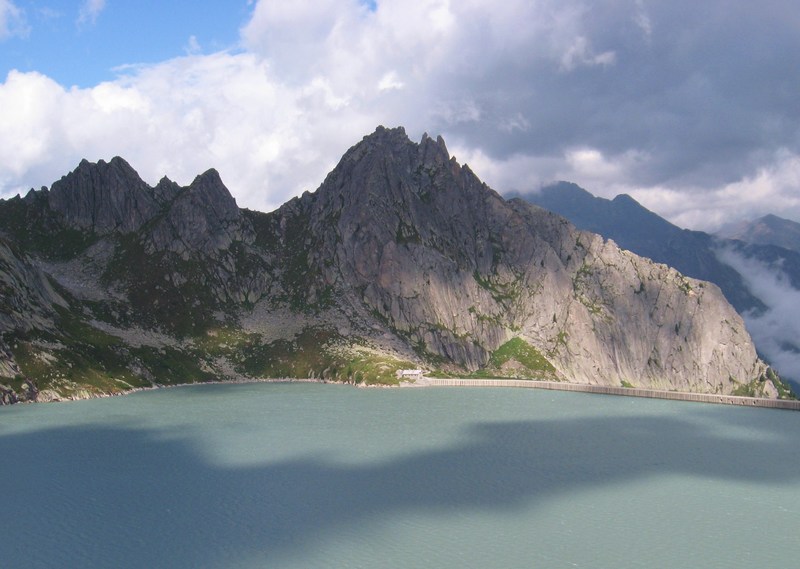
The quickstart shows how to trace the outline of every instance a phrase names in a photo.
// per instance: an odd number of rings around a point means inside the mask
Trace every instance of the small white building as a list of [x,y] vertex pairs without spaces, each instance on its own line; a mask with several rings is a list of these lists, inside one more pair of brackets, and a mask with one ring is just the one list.
[[417,380],[422,379],[423,375],[423,371],[420,369],[406,369],[404,370],[399,370],[398,375],[401,380]]

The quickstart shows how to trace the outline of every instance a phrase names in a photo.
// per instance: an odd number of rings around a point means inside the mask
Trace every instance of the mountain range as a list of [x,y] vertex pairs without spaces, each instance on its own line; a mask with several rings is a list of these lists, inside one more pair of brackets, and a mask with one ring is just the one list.
[[524,378],[772,397],[789,397],[788,388],[758,356],[741,318],[716,286],[639,256],[594,233],[578,230],[563,217],[519,199],[505,200],[449,155],[442,137],[411,142],[403,129],[379,128],[350,149],[314,193],[307,192],[268,214],[239,208],[216,171],[210,169],[184,188],[166,178],[149,187],[122,158],[81,164],[51,186],[0,203],[0,397],[5,402],[86,397],[160,385],[201,381],[299,377],[366,383],[397,383],[397,370],[420,367],[437,374]]

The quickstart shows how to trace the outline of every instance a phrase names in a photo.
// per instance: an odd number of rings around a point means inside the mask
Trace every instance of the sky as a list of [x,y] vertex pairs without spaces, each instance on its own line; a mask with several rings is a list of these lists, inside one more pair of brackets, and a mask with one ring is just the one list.
[[800,222],[800,5],[794,0],[669,0],[503,0],[178,0],[167,3],[148,0],[0,0],[0,198],[51,184],[86,158],[92,161],[122,156],[152,185],[165,175],[183,185],[208,168],[216,168],[241,206],[268,212],[303,191],[316,189],[344,152],[379,125],[402,126],[416,142],[425,133],[444,136],[451,153],[500,193],[534,191],[558,179],[574,182],[604,198],[626,193],[679,226],[713,231],[724,223],[771,213]]

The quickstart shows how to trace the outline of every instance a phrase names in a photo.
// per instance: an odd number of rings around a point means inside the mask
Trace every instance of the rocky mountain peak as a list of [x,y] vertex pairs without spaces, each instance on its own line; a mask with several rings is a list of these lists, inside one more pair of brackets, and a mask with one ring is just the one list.
[[175,194],[166,215],[151,232],[150,240],[156,250],[171,250],[185,256],[198,251],[206,253],[226,248],[234,241],[245,237],[241,223],[241,213],[235,200],[215,169],[210,169],[197,177],[187,188],[178,188],[174,182],[162,180],[156,188],[156,194],[162,195]]
[[[450,157],[443,139],[433,139],[425,133],[420,143],[411,142],[402,127],[393,129],[379,128],[350,149],[315,194],[304,199],[312,206],[308,214],[312,219],[329,221],[314,228],[319,240],[333,243],[355,239],[383,245],[397,239],[422,244],[432,244],[463,261],[463,243],[474,243],[475,227],[484,224],[489,201],[503,201],[495,192],[483,184],[469,169]],[[365,258],[362,254],[357,262],[363,265]]]
[[442,164],[446,163],[450,160],[450,156],[443,138],[439,135],[434,141],[427,133],[424,133],[420,145],[422,153],[422,159],[425,164]]
[[95,164],[83,159],[76,169],[53,184],[48,197],[50,209],[61,217],[64,224],[69,227],[94,232],[101,235],[117,231],[127,233],[137,230],[158,211],[158,205],[151,189],[125,160],[116,156],[109,163],[101,160]]
[[168,203],[175,199],[182,189],[178,184],[164,175],[153,189],[156,199],[161,203]]
[[234,221],[238,219],[240,214],[235,199],[223,182],[217,170],[212,168],[195,178],[188,188],[182,199],[187,199],[204,211],[221,221]]

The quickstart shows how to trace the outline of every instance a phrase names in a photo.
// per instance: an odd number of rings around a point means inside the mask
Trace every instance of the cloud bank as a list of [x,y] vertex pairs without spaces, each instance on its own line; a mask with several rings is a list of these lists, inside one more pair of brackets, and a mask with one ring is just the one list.
[[781,269],[780,264],[768,265],[755,259],[747,257],[729,248],[724,248],[717,252],[718,257],[741,274],[749,290],[766,304],[767,308],[763,313],[750,312],[743,315],[747,328],[759,350],[782,375],[794,381],[796,385],[800,385],[800,315],[800,290],[795,289]]
[[[184,184],[209,167],[217,167],[242,206],[269,210],[303,190],[314,190],[344,151],[379,124],[405,126],[410,135],[443,134],[452,152],[498,191],[531,191],[552,180],[569,179],[606,198],[624,191],[679,225],[712,229],[727,219],[775,211],[800,220],[800,202],[795,194],[800,180],[799,68],[793,54],[800,52],[800,9],[793,0],[769,0],[765,3],[612,1],[546,0],[378,1],[373,4],[350,0],[256,1],[235,49],[204,55],[188,49],[188,55],[150,65],[120,67],[118,79],[86,89],[67,89],[41,74],[11,72],[0,86],[0,188],[4,196],[55,180],[84,158],[95,160],[122,154],[152,184],[164,173]],[[0,0],[0,35],[8,26],[10,1]],[[87,14],[98,14],[105,2],[87,2]]]

